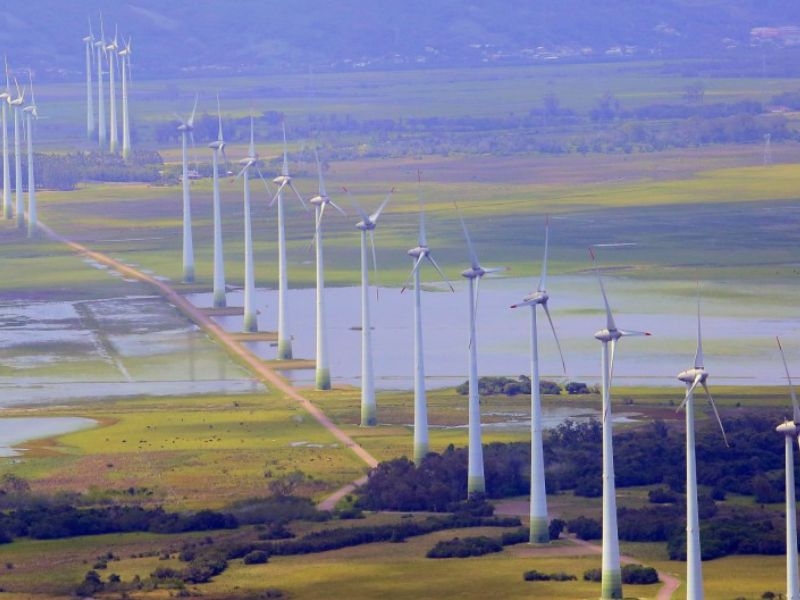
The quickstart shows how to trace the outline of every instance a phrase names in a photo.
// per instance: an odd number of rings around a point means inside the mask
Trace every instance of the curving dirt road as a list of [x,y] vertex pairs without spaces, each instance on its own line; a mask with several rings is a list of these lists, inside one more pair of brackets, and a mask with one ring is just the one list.
[[[77,252],[99,263],[109,266],[125,276],[139,280],[152,286],[169,302],[229,351],[236,358],[245,364],[262,381],[296,401],[339,441],[346,447],[350,449],[370,468],[377,466],[378,462],[375,458],[336,425],[316,406],[309,400],[303,396],[290,384],[241,343],[241,335],[226,331],[215,322],[202,310],[194,305],[182,295],[167,284],[131,266],[61,236],[40,221],[39,228],[50,238],[65,244]],[[354,488],[349,484],[346,491],[340,490],[335,493],[342,497]],[[358,484],[363,483],[362,478],[353,483]]]

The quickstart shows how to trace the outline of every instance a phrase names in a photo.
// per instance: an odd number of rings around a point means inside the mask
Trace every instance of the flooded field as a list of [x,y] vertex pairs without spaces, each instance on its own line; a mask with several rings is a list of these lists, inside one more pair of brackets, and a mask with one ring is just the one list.
[[[795,291],[792,285],[744,285],[737,283],[714,283],[701,287],[702,327],[706,367],[714,383],[731,385],[780,384],[785,380],[774,336],[781,335],[790,365],[800,362],[800,317],[793,300]],[[651,331],[651,338],[627,338],[620,341],[615,368],[615,383],[626,385],[675,385],[677,395],[683,395],[675,375],[693,364],[696,342],[696,284],[637,280],[606,276],[606,288],[618,328]],[[508,308],[537,286],[533,279],[511,278],[485,279],[481,284],[477,330],[479,374],[516,376],[530,372],[529,343],[530,308]],[[598,384],[600,375],[600,346],[592,334],[605,326],[605,315],[596,276],[588,275],[548,278],[551,311],[567,364],[567,379]],[[462,282],[455,282],[455,294],[438,285],[427,288],[422,297],[426,372],[429,388],[459,384],[467,378],[468,330],[466,287]],[[413,373],[413,292],[382,287],[377,302],[373,291],[371,307],[376,385],[384,389],[411,389]],[[326,298],[331,373],[335,381],[360,384],[360,304],[359,287],[327,289]],[[314,358],[314,323],[315,291],[307,289],[289,291],[290,321],[295,357]],[[541,376],[561,381],[565,380],[549,326],[540,311],[539,318]],[[263,330],[276,329],[277,293],[271,290],[258,290],[259,327]],[[275,358],[275,346],[267,342],[253,342],[250,347],[263,358]],[[295,370],[287,373],[295,383],[313,385],[313,370]],[[219,322],[232,331],[241,330],[242,317],[220,317]],[[193,300],[200,306],[211,304],[209,295],[196,295]],[[229,294],[229,305],[241,304],[241,293]]]
[[260,386],[203,333],[158,296],[135,296],[130,297],[88,301],[7,301],[0,303],[0,327],[3,333],[0,343],[0,407],[27,404],[138,396],[159,396],[251,392]]

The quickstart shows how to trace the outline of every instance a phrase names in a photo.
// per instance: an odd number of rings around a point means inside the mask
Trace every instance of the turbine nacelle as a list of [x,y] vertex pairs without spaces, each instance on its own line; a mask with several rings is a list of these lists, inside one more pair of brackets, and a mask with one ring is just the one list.
[[279,186],[288,185],[291,183],[291,177],[287,175],[280,175],[273,178],[272,182]]
[[515,308],[525,306],[546,305],[549,298],[549,296],[547,292],[543,290],[539,290],[524,297],[522,301],[511,306],[511,308]]
[[312,197],[309,201],[310,205],[319,206],[321,207],[331,202],[330,197],[326,195],[319,195]]
[[462,271],[461,273],[462,277],[469,279],[474,279],[479,278],[486,274],[489,271],[478,265],[477,267],[471,267]]
[[677,378],[681,381],[691,386],[704,383],[707,380],[708,374],[702,367],[697,367],[690,369],[688,369],[678,374]]
[[798,428],[796,424],[792,421],[788,421],[788,420],[776,427],[776,431],[783,434],[787,437],[794,437],[798,435]]
[[430,249],[426,246],[418,246],[408,250],[407,253],[410,256],[418,259],[423,257],[427,257],[430,253]]
[[223,150],[225,146],[225,142],[221,140],[216,140],[209,143],[208,146],[210,148],[217,151],[221,151]]

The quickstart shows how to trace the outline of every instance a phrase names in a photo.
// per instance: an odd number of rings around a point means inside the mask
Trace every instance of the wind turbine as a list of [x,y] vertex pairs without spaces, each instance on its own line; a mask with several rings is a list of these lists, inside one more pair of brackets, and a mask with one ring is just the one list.
[[316,390],[331,390],[331,383],[327,352],[326,328],[324,304],[324,262],[323,255],[322,222],[326,206],[330,204],[343,215],[347,215],[327,194],[322,173],[322,169],[317,150],[315,148],[315,155],[318,168],[319,180],[319,194],[309,200],[315,208],[315,233],[312,241],[315,245],[316,257]]
[[27,237],[31,238],[35,237],[38,223],[36,205],[35,179],[34,172],[33,135],[33,120],[38,119],[38,115],[33,88],[32,75],[29,69],[29,76],[31,96],[30,104],[23,109],[26,121],[27,141],[28,202],[28,226]]
[[257,313],[254,306],[255,296],[255,284],[253,250],[249,174],[250,168],[254,166],[258,160],[254,144],[254,121],[251,113],[250,122],[250,143],[248,156],[240,161],[242,168],[235,178],[241,177],[243,182],[244,233],[245,270],[244,277],[244,308],[243,331],[248,332],[258,332]]
[[107,140],[105,105],[105,94],[103,76],[103,57],[106,53],[106,46],[104,36],[104,29],[103,25],[102,14],[100,14],[100,38],[93,43],[96,49],[97,69],[98,78],[97,80],[98,86],[97,90],[98,96],[98,144],[102,147],[106,144]]
[[92,78],[92,68],[95,38],[94,40],[91,24],[91,19],[89,19],[89,34],[82,39],[85,45],[86,90],[87,101],[86,110],[87,132],[87,138],[90,139],[94,136],[95,132],[94,107],[93,101]]
[[183,228],[183,282],[193,282],[195,278],[192,233],[190,187],[188,163],[188,141],[191,136],[193,142],[193,125],[199,97],[195,96],[195,100],[192,112],[189,118],[185,121],[176,114],[180,124],[177,129],[181,134],[182,160],[182,176]]
[[498,268],[484,268],[480,264],[461,213],[459,212],[459,217],[468,248],[470,261],[470,267],[460,274],[468,280],[469,308],[469,379],[468,428],[469,432],[468,455],[468,478],[467,489],[469,497],[485,494],[485,482],[481,428],[479,385],[477,363],[477,347],[476,328],[479,285],[480,280],[485,274],[500,271]]
[[218,138],[207,145],[212,149],[213,206],[213,229],[214,251],[213,296],[213,307],[226,307],[224,260],[222,232],[219,179],[218,168],[221,156],[227,166],[228,161],[225,152],[225,144],[223,136],[220,102],[217,94],[218,116]]
[[362,337],[361,361],[362,371],[361,400],[361,427],[377,425],[376,402],[375,398],[371,340],[371,330],[369,310],[369,280],[368,275],[369,267],[367,234],[369,234],[369,241],[372,252],[373,266],[377,275],[377,266],[374,237],[377,221],[392,196],[394,189],[389,192],[376,211],[368,215],[350,194],[349,190],[343,188],[350,198],[361,218],[355,227],[361,231],[361,293],[362,317],[361,321]]
[[423,261],[427,260],[434,268],[444,282],[448,284],[451,291],[455,291],[453,287],[431,255],[427,242],[420,176],[418,171],[418,196],[420,207],[420,218],[418,246],[408,250],[407,254],[413,258],[413,268],[401,291],[401,294],[413,279],[414,295],[414,444],[413,450],[414,462],[419,466],[429,451],[429,441],[423,348],[423,337],[420,280],[420,267]]
[[686,384],[687,389],[685,397],[679,408],[684,407],[686,419],[686,482],[687,516],[686,534],[687,542],[687,600],[700,600],[704,597],[703,586],[699,524],[699,513],[697,492],[694,413],[694,391],[698,384],[702,386],[712,407],[721,429],[726,446],[728,442],[715,404],[707,386],[708,373],[704,367],[700,315],[700,303],[698,294],[697,311],[697,346],[693,368],[683,371],[678,375],[678,379]]
[[278,223],[278,339],[278,346],[277,359],[282,360],[289,360],[293,357],[291,338],[288,332],[287,317],[287,300],[286,296],[288,288],[284,210],[283,201],[283,192],[286,187],[290,188],[299,200],[304,209],[309,210],[304,200],[295,187],[289,174],[285,124],[283,122],[283,137],[284,141],[283,162],[281,174],[273,179],[273,183],[278,184],[278,189],[271,201],[269,207],[277,201]]
[[20,130],[20,109],[24,102],[24,90],[21,89],[18,82],[15,77],[16,92],[17,96],[8,99],[12,109],[14,124],[14,142],[15,164],[15,182],[16,226],[21,230],[24,226],[24,205],[22,185],[21,142],[22,140],[22,133]]
[[531,459],[529,544],[543,544],[549,542],[549,534],[544,465],[543,435],[543,426],[541,410],[540,382],[539,371],[537,317],[537,305],[542,307],[550,325],[561,359],[563,371],[566,375],[566,368],[564,358],[547,304],[549,297],[546,288],[549,233],[549,220],[546,225],[544,251],[540,279],[537,289],[523,298],[521,302],[510,306],[514,308],[528,305],[531,309],[530,339],[531,343]]
[[105,49],[109,67],[109,151],[114,154],[117,150],[118,142],[116,100],[115,65],[117,64],[119,46],[118,48],[117,32],[115,27],[115,33],[111,43],[106,46]]
[[131,59],[131,38],[129,37],[123,49],[118,52],[121,59],[122,100],[122,156],[124,160],[128,160],[131,152],[130,125],[128,95],[128,88],[130,81]]
[[798,579],[798,566],[796,500],[794,474],[793,442],[796,438],[800,445],[800,431],[797,424],[800,423],[800,409],[779,338],[776,338],[788,380],[793,409],[793,420],[785,422],[777,427],[777,431],[785,436],[785,463],[786,543],[786,554],[787,600],[800,600],[800,583]]
[[6,75],[6,85],[4,90],[0,94],[0,111],[2,130],[2,152],[3,156],[2,161],[3,191],[3,214],[6,219],[11,219],[13,216],[13,206],[10,185],[10,169],[8,135],[8,110],[11,100],[11,92],[7,64],[6,65],[5,71]]
[[596,264],[594,252],[589,249],[600,286],[606,313],[606,327],[593,335],[602,345],[601,357],[602,379],[602,469],[603,495],[602,540],[601,589],[601,600],[622,599],[622,585],[617,518],[614,472],[611,406],[611,383],[616,345],[623,336],[649,336],[648,332],[621,330],[617,328],[609,305],[601,276]]

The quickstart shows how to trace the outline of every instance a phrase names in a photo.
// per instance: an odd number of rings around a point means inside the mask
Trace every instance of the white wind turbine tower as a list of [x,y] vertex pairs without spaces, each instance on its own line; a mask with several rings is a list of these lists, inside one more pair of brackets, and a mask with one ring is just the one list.
[[118,51],[119,49],[116,28],[114,36],[111,42],[105,48],[109,69],[109,152],[116,153],[119,141],[117,127],[116,93],[115,70],[118,59]]
[[121,58],[122,108],[122,155],[123,159],[128,160],[131,152],[130,125],[129,110],[129,100],[128,87],[130,83],[131,67],[131,38],[129,38],[123,49],[118,52]]
[[106,53],[103,22],[101,13],[100,18],[100,38],[93,43],[96,49],[97,69],[97,80],[98,86],[97,90],[98,98],[98,144],[102,147],[107,143],[107,136],[105,106],[105,95],[103,75],[103,58]]
[[686,384],[687,389],[685,397],[679,408],[684,407],[686,419],[686,485],[687,519],[686,531],[687,547],[686,557],[687,563],[687,600],[702,600],[704,596],[703,588],[701,547],[700,542],[698,497],[697,490],[694,415],[694,391],[698,384],[702,386],[712,407],[721,429],[726,446],[728,442],[715,404],[707,386],[708,373],[704,368],[704,362],[700,318],[700,304],[698,295],[697,318],[697,348],[693,367],[680,373],[677,378]]
[[315,208],[315,233],[312,241],[315,245],[316,255],[316,380],[316,390],[331,390],[330,368],[328,363],[324,298],[324,267],[322,229],[322,221],[326,206],[330,204],[343,215],[347,215],[327,194],[322,173],[322,169],[317,150],[315,148],[315,155],[318,168],[319,180],[319,194],[309,200]]
[[35,237],[38,224],[37,213],[35,184],[34,167],[33,140],[33,120],[38,119],[38,115],[33,88],[32,75],[29,69],[29,76],[31,96],[30,104],[23,109],[26,121],[27,143],[28,201],[28,226],[27,237],[31,238]]
[[24,90],[21,90],[15,77],[16,96],[8,99],[11,106],[14,123],[14,142],[15,164],[15,198],[16,226],[21,229],[24,227],[24,205],[22,181],[21,146],[22,136],[20,120],[20,112],[24,99]]
[[423,348],[423,336],[420,281],[420,267],[423,260],[427,260],[434,268],[442,279],[449,286],[451,291],[455,291],[453,287],[431,255],[427,242],[423,202],[422,198],[420,176],[418,172],[418,195],[420,207],[420,218],[418,246],[407,251],[414,261],[412,270],[401,291],[404,291],[412,280],[414,289],[414,434],[413,451],[414,461],[418,466],[429,452],[429,440]]
[[93,82],[92,73],[92,65],[94,57],[94,45],[95,41],[91,26],[91,19],[89,19],[89,34],[82,39],[85,45],[86,92],[87,98],[86,110],[87,138],[91,140],[95,133],[95,121],[94,114],[93,91],[92,86]]
[[546,290],[549,233],[549,221],[546,226],[544,252],[540,280],[536,291],[524,297],[522,302],[512,305],[511,309],[528,305],[531,309],[531,326],[530,330],[531,350],[531,462],[529,543],[535,544],[549,543],[549,534],[545,479],[544,458],[542,434],[543,430],[541,407],[538,349],[537,306],[542,307],[550,325],[560,355],[563,370],[566,375],[565,362],[548,307],[549,295]]
[[236,178],[241,177],[243,182],[244,235],[245,254],[243,332],[258,332],[257,313],[255,307],[255,283],[253,249],[249,174],[250,168],[255,166],[258,159],[254,144],[254,121],[251,113],[250,122],[250,143],[248,155],[239,162],[243,166]]
[[199,97],[195,96],[195,100],[192,112],[189,118],[185,121],[176,114],[180,124],[177,128],[181,135],[182,159],[182,174],[181,178],[182,188],[183,223],[182,235],[183,277],[183,282],[193,282],[195,278],[192,232],[190,186],[188,163],[188,143],[190,136],[193,141],[193,125]]
[[223,135],[220,103],[217,95],[218,115],[218,138],[207,145],[212,149],[213,206],[213,241],[214,245],[213,302],[213,307],[226,307],[224,260],[222,230],[221,208],[218,170],[221,157],[226,165],[226,171],[228,161],[224,150],[225,146]]
[[0,111],[2,131],[2,155],[3,197],[3,214],[6,219],[11,219],[13,216],[13,206],[10,185],[10,167],[9,154],[8,131],[8,110],[11,100],[11,92],[8,74],[8,69],[6,64],[6,85],[4,90],[0,94]]
[[785,499],[786,513],[786,563],[787,591],[785,596],[787,600],[800,600],[800,585],[798,573],[797,528],[793,446],[795,438],[800,445],[800,431],[797,424],[800,423],[800,409],[779,338],[776,337],[788,380],[793,409],[793,420],[785,422],[777,427],[777,431],[785,436],[785,479],[786,495]]
[[287,298],[288,282],[286,258],[285,222],[284,215],[283,192],[286,187],[290,188],[299,200],[304,209],[309,210],[304,200],[295,187],[289,174],[287,145],[286,138],[285,123],[283,123],[283,137],[284,143],[282,173],[273,179],[273,183],[278,184],[278,189],[268,206],[272,206],[277,200],[278,224],[278,343],[277,359],[282,360],[289,360],[293,357],[291,338],[288,332],[287,315]]
[[601,276],[596,264],[594,253],[590,250],[603,298],[606,314],[606,328],[595,332],[594,337],[602,343],[601,361],[602,377],[602,472],[603,494],[601,586],[601,600],[622,599],[622,584],[618,534],[613,453],[611,402],[611,383],[616,345],[623,336],[648,336],[649,332],[643,332],[617,329],[607,298]]
[[499,268],[485,268],[480,265],[463,218],[459,210],[459,217],[468,248],[471,266],[460,274],[468,280],[469,308],[469,342],[468,347],[469,365],[468,442],[468,477],[467,488],[468,496],[486,494],[482,443],[479,386],[477,362],[477,345],[476,328],[479,285],[480,280],[485,274],[499,271]]
[[361,221],[356,224],[356,228],[360,230],[361,274],[361,299],[362,311],[361,320],[362,338],[361,359],[362,372],[361,395],[361,427],[377,426],[377,414],[374,385],[374,375],[372,357],[370,316],[369,305],[369,280],[368,273],[369,269],[367,236],[369,233],[369,243],[371,247],[373,264],[374,269],[377,275],[377,264],[375,248],[374,233],[378,219],[391,198],[394,188],[389,192],[376,211],[368,215],[350,194],[349,190],[344,188],[361,217]]

